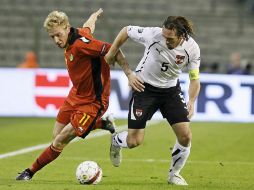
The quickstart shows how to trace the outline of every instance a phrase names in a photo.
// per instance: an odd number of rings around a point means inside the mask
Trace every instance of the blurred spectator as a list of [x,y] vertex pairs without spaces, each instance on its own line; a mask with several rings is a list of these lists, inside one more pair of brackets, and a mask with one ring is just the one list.
[[28,53],[27,51],[25,58],[24,62],[23,62],[18,65],[17,64],[17,68],[38,68],[39,66],[37,62],[37,58],[35,53],[33,51],[29,51]]
[[243,73],[245,75],[250,75],[251,74],[252,66],[251,62],[248,62],[245,67]]
[[219,63],[217,62],[213,62],[210,66],[210,73],[218,73],[219,71]]
[[245,74],[243,73],[244,71],[244,70],[241,65],[241,54],[239,52],[235,52],[231,54],[230,57],[230,62],[227,68],[227,74]]
[[219,71],[219,65],[221,65],[217,62],[213,62],[208,64],[207,63],[201,64],[200,67],[200,72],[205,73],[212,73],[217,74],[221,71]]

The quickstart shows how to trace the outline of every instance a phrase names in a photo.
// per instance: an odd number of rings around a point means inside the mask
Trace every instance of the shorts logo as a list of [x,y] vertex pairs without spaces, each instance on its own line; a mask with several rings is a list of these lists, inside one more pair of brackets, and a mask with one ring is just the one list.
[[143,113],[142,109],[136,109],[135,113],[137,114],[135,115],[139,117],[142,116],[142,111]]

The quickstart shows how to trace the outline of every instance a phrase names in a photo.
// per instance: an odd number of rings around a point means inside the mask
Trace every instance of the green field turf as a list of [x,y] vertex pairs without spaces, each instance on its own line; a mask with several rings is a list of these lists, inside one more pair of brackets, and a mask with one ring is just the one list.
[[[30,165],[42,150],[38,150],[33,152],[6,158],[0,159],[0,190],[73,190],[78,189],[118,190],[137,190],[182,189],[204,190],[205,189],[237,189],[241,190],[246,189],[254,189],[254,142],[253,138],[254,130],[254,124],[228,123],[192,123],[193,138],[191,155],[182,173],[189,185],[188,187],[181,187],[168,185],[166,181],[171,151],[170,150],[174,144],[175,138],[170,128],[164,120],[148,127],[146,131],[145,141],[140,147],[130,150],[123,150],[123,162],[119,168],[115,168],[110,164],[109,155],[110,135],[75,142],[67,146],[59,158],[36,174],[32,181],[27,182],[14,180],[17,174]],[[50,142],[54,119],[40,118],[0,118],[0,155],[20,149]],[[75,178],[75,170],[78,164],[86,160],[93,160],[99,163],[103,170],[103,178],[100,184],[85,186],[78,183]],[[118,125],[125,125],[127,121],[117,120]]]

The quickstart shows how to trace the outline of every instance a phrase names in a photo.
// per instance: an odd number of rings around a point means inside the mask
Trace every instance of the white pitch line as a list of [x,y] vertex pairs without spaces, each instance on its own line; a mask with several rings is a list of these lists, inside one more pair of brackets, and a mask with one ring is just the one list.
[[[44,149],[50,145],[52,143],[48,143],[44,144],[40,144],[38,145],[25,148],[10,152],[2,154],[0,154],[0,159],[2,159],[15,156],[20,155],[31,152],[42,149]],[[108,131],[100,130],[102,131],[94,132],[88,135],[85,139],[91,139],[96,138],[110,134],[109,133]],[[124,125],[117,127],[117,131],[119,132],[127,129],[127,125]],[[150,126],[156,124],[161,121],[150,121],[147,126]],[[75,138],[75,139],[71,141],[71,143],[76,142],[82,139],[80,138]]]
[[6,158],[8,157],[12,157],[18,155],[27,153],[35,151],[41,149],[43,149],[49,146],[51,144],[49,143],[45,143],[47,144],[42,144],[34,146],[21,149],[11,152],[6,153],[4,154],[0,154],[0,159]]
[[[210,164],[214,164],[222,166],[227,165],[254,165],[254,162],[240,161],[213,161],[195,160],[190,160],[186,162],[190,164],[201,164],[205,165]],[[170,163],[171,159],[169,156],[169,159],[155,159],[151,158],[145,159],[138,159],[140,158],[134,159],[128,159],[130,158],[123,159],[123,162],[140,162],[155,163],[153,162],[162,163]],[[81,157],[65,157],[67,156],[63,157],[60,159],[67,160],[89,160],[89,158]],[[109,160],[110,159],[100,158],[96,158],[97,161],[104,162],[108,162]]]
[[[0,154],[0,159],[7,158],[7,157],[11,157],[27,153],[42,149],[44,149],[50,145],[52,143],[45,143],[47,144],[42,144],[25,148],[3,154]],[[89,139],[96,138],[110,134],[108,133],[110,132],[106,131],[100,130],[102,131],[94,132],[88,135],[85,139]],[[123,130],[127,128],[127,125],[122,126],[118,127],[119,131]],[[69,143],[73,143],[78,141],[82,139],[78,137],[74,139]]]

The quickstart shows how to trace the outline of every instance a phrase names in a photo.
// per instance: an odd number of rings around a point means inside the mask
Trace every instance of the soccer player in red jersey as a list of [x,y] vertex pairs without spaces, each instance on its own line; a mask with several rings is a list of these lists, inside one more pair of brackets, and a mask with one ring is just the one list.
[[[51,145],[43,151],[31,166],[19,174],[16,178],[16,180],[30,180],[36,172],[54,160],[59,156],[66,145],[77,136],[84,138],[88,135],[90,131],[99,128],[108,130],[112,133],[115,133],[114,123],[111,117],[107,117],[104,121],[100,117],[104,114],[108,107],[110,91],[110,66],[104,61],[104,56],[108,51],[110,47],[108,43],[95,39],[92,35],[95,29],[95,22],[104,10],[100,9],[98,11],[94,12],[84,24],[82,28],[75,28],[71,27],[66,14],[62,12],[54,11],[49,14],[44,23],[46,30],[57,46],[64,49],[64,52],[66,64],[70,78],[73,84],[68,96],[59,111],[53,132],[53,141]],[[116,61],[121,64],[126,62],[120,50],[116,56]]]

